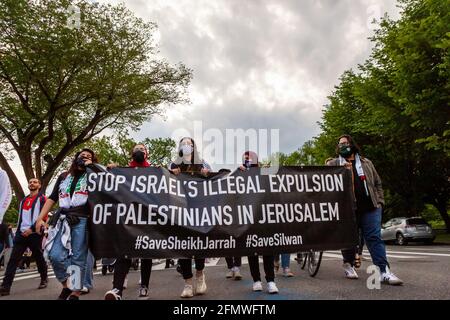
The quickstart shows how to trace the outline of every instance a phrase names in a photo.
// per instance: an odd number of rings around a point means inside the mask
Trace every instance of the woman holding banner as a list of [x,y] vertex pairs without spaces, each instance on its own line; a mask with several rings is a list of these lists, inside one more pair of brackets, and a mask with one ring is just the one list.
[[[380,269],[380,281],[392,285],[400,285],[404,282],[390,272],[386,254],[385,245],[381,237],[381,230],[382,208],[384,204],[384,198],[381,180],[374,166],[370,160],[364,157],[360,156],[360,148],[350,135],[342,135],[338,140],[336,151],[337,158],[327,161],[327,165],[332,166],[344,166],[352,171],[352,176],[353,186],[352,190],[356,207],[356,215],[357,223],[363,235],[368,249],[371,255],[373,263]],[[347,278],[357,280],[358,276],[354,268],[355,265],[356,247],[342,251],[344,262],[344,271]]]
[[[116,260],[114,267],[113,284],[113,289],[105,293],[105,300],[122,300],[122,292],[125,287],[124,284],[130,268],[132,264],[132,259],[122,258]],[[143,168],[150,167],[151,165],[148,160],[148,150],[144,144],[136,144],[132,150],[132,160],[129,164],[129,167],[134,168]],[[141,259],[141,277],[139,293],[138,292],[139,297],[144,297],[148,296],[148,290],[152,266],[152,259]],[[115,166],[114,164],[107,167],[111,168]]]
[[[272,294],[276,294],[279,292],[274,280],[275,279],[274,266],[274,255],[263,255],[263,263],[265,274],[265,278],[267,282],[267,289],[268,293]],[[248,256],[248,260],[251,274],[254,282],[253,285],[253,291],[262,291],[262,287],[261,278],[259,267],[259,255],[254,255],[252,256]],[[243,156],[243,164],[238,168],[242,171],[250,170],[251,167],[259,167],[258,157],[256,153],[251,151],[246,151]]]
[[[48,232],[48,238],[45,245],[45,254],[49,259],[52,264],[55,275],[58,281],[62,284],[63,288],[58,298],[60,300],[78,300],[81,294],[82,284],[85,274],[86,261],[88,252],[87,229],[87,224],[90,212],[88,200],[86,165],[87,166],[98,161],[92,149],[84,149],[76,153],[73,159],[69,171],[61,174],[58,178],[54,187],[53,191],[46,201],[36,222],[36,232],[41,233],[45,220],[55,203],[59,203],[59,209],[53,223]],[[72,280],[70,288],[67,280]],[[70,277],[72,273],[75,277]]]
[[[199,174],[207,175],[211,170],[210,166],[202,159],[200,157],[195,143],[192,138],[186,137],[180,140],[178,150],[178,156],[176,160],[169,165],[169,169],[173,174],[177,175],[181,173]],[[178,259],[181,269],[183,278],[185,281],[185,285],[181,295],[182,298],[190,298],[194,296],[194,292],[198,295],[205,294],[207,289],[204,272],[203,271],[205,264],[205,259],[195,259],[196,277],[196,286],[195,291],[193,284],[192,259]]]

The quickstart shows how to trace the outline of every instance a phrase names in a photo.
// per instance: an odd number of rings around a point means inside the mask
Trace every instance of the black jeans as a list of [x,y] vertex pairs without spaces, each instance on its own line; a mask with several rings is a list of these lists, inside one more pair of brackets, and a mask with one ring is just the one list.
[[[183,279],[190,279],[193,277],[192,268],[192,259],[179,259],[179,263],[182,271]],[[195,259],[195,267],[197,271],[201,271],[204,269],[205,265],[205,259]]]
[[[263,256],[263,263],[265,274],[265,278],[267,282],[273,282],[275,278],[274,269],[274,257],[275,256],[272,255],[268,256]],[[259,267],[259,257],[257,256],[248,256],[248,260],[251,274],[254,282],[259,281],[261,281],[261,277]]]
[[[132,259],[119,258],[114,265],[113,288],[115,288],[122,292],[125,279],[128,273],[132,263]],[[151,273],[152,265],[152,259],[141,259],[141,285],[149,286],[149,282]]]
[[241,257],[227,257],[225,258],[227,265],[228,269],[232,269],[234,267],[241,267]]
[[32,256],[36,261],[37,266],[40,274],[41,280],[47,279],[47,271],[48,267],[43,256],[42,243],[42,236],[35,233],[32,234],[27,237],[23,237],[20,233],[19,230],[14,239],[14,244],[12,250],[11,256],[6,269],[4,278],[2,284],[3,287],[11,288],[18,265],[21,260],[23,255],[28,247],[32,252]]

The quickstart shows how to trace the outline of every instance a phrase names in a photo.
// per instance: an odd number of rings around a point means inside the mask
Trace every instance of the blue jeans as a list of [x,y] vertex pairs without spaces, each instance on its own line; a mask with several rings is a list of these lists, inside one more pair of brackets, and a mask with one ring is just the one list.
[[281,254],[281,265],[283,269],[288,268],[289,268],[290,264],[290,254]]
[[83,287],[85,287],[91,290],[93,287],[93,269],[95,261],[95,259],[93,255],[89,249],[86,261],[86,269],[84,278],[83,283]]
[[71,241],[72,255],[69,257],[69,252],[63,245],[61,241],[61,230],[56,236],[52,247],[49,253],[49,257],[57,280],[62,283],[66,281],[70,276],[69,271],[70,273],[69,267],[79,270],[79,273],[75,275],[75,280],[72,286],[73,291],[80,291],[82,288],[82,283],[85,275],[87,254],[88,253],[87,232],[87,218],[79,217],[80,222],[77,225],[71,226]]
[[[389,266],[386,255],[385,245],[381,237],[381,228],[382,208],[377,208],[372,211],[366,212],[360,215],[359,220],[359,228],[361,229],[365,242],[374,264],[379,267],[381,272],[386,272],[386,266]],[[353,265],[355,260],[356,248],[346,250],[342,250],[344,261],[344,263],[349,263]]]

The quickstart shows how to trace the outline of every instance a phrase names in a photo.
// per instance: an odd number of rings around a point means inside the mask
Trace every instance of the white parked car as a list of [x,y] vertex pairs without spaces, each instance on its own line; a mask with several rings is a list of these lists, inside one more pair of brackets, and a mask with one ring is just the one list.
[[417,241],[422,242],[429,244],[433,243],[435,238],[435,234],[431,227],[424,219],[420,217],[416,217],[408,218],[403,217],[401,218],[394,218],[388,221],[382,225],[381,234],[382,239],[387,242],[390,241],[394,241],[400,245],[405,245],[409,242]]

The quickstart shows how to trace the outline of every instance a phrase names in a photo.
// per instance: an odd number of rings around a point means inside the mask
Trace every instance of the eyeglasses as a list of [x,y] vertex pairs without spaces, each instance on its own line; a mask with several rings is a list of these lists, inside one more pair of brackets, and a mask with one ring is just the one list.
[[350,144],[348,143],[339,143],[338,145],[339,147],[350,146]]

